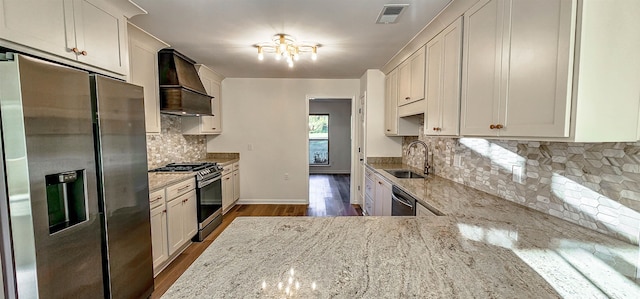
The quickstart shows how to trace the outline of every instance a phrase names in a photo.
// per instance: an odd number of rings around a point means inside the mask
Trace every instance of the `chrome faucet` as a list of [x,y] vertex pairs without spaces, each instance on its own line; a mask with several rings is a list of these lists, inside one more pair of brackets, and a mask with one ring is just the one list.
[[411,147],[417,144],[419,144],[423,145],[425,149],[424,164],[424,174],[427,175],[429,174],[429,171],[431,167],[428,161],[429,151],[428,147],[426,143],[420,140],[415,140],[411,142],[410,142],[408,146],[407,147],[406,154],[408,157]]

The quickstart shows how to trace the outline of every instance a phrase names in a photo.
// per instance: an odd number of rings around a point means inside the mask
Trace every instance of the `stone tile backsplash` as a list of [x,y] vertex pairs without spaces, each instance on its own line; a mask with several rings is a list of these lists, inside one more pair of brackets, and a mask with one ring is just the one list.
[[206,158],[206,136],[200,135],[182,135],[181,122],[181,118],[177,116],[161,114],[161,133],[158,135],[147,135],[147,149],[148,169],[152,169],[160,167],[170,163],[198,161]]
[[[424,136],[421,131],[420,140],[426,142],[433,153],[430,157],[433,173],[437,175],[580,225],[638,245],[640,229],[640,143],[574,143],[492,140],[477,138],[453,138]],[[407,145],[417,137],[404,137],[403,142],[403,162],[414,167],[422,167],[424,159],[424,150],[422,146],[412,147],[411,153],[407,154]]]

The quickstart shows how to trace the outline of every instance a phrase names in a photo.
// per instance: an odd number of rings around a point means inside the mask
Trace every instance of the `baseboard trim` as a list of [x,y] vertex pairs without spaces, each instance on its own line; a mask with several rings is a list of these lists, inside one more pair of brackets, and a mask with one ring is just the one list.
[[236,204],[248,205],[257,204],[278,204],[283,205],[281,204],[298,205],[307,205],[309,200],[305,199],[296,199],[292,200],[276,199],[239,199]]
[[351,171],[340,171],[330,170],[322,171],[322,169],[314,169],[312,170],[314,171],[310,170],[309,174],[351,174]]

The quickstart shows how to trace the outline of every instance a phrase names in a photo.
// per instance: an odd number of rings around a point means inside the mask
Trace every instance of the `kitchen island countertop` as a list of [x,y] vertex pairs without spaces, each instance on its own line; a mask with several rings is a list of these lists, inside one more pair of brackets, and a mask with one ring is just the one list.
[[399,168],[403,165],[374,165],[369,166],[392,182],[417,197],[419,201],[446,215],[430,217],[242,217],[235,220],[190,267],[167,292],[162,298],[191,298],[214,297],[243,298],[286,298],[287,287],[292,298],[401,298],[405,297],[442,298],[638,298],[640,294],[638,265],[640,258],[638,246],[624,242],[454,182],[434,176],[424,180],[398,179],[378,170]]

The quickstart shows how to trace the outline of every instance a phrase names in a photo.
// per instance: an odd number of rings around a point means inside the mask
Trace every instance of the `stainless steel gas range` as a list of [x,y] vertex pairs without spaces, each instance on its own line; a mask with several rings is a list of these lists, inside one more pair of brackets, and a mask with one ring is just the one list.
[[198,162],[194,163],[174,163],[149,171],[152,172],[194,172],[196,179],[197,209],[198,225],[198,233],[194,236],[193,241],[200,242],[216,228],[222,221],[222,184],[221,180],[222,174],[222,167],[216,163],[204,162]]

